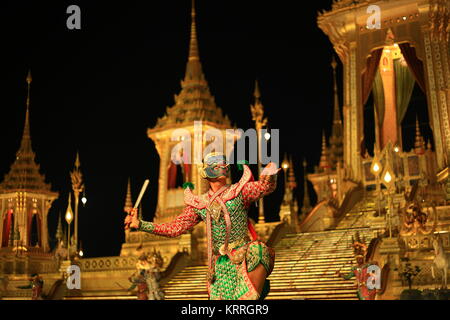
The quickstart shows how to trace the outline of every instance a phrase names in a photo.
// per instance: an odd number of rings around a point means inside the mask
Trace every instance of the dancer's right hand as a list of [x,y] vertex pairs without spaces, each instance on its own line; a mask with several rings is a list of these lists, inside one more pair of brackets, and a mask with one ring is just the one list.
[[125,228],[125,230],[127,230],[131,228],[138,229],[139,227],[140,222],[138,218],[137,209],[132,208],[130,212],[126,217],[124,222]]

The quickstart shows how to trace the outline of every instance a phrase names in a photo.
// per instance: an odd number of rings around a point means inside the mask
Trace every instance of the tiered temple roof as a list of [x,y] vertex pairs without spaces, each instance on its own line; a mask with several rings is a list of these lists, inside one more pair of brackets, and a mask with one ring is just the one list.
[[35,160],[35,154],[32,147],[30,132],[29,110],[30,100],[30,87],[32,79],[30,71],[26,79],[28,86],[28,93],[26,103],[26,110],[25,123],[20,147],[16,154],[15,162],[13,163],[9,172],[5,177],[3,181],[0,185],[0,192],[3,193],[20,190],[39,193],[53,193],[51,190],[51,186],[45,182],[45,176],[40,173],[40,167]]
[[187,124],[192,125],[194,121],[202,121],[214,125],[219,128],[230,128],[231,125],[228,117],[223,115],[222,110],[216,106],[215,100],[211,93],[207,82],[203,73],[199,55],[195,17],[195,6],[193,1],[191,16],[192,16],[189,55],[184,80],[181,81],[181,92],[175,96],[175,104],[171,107],[167,107],[165,115],[157,120],[157,125],[150,131],[157,131],[171,127],[179,127]]

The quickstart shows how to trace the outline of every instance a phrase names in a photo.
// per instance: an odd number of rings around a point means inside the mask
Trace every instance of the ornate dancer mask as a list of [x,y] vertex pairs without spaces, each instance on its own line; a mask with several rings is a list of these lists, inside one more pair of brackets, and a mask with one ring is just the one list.
[[203,164],[199,166],[199,171],[202,178],[210,178],[214,179],[223,176],[227,176],[229,172],[229,165],[226,161],[226,158],[224,154],[215,152],[207,155],[203,160]]

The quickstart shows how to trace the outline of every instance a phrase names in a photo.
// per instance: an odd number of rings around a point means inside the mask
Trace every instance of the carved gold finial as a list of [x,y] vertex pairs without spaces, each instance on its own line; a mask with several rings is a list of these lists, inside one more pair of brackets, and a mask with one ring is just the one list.
[[305,214],[309,213],[310,209],[311,211],[311,206],[308,188],[307,179],[307,163],[306,158],[305,156],[303,163],[303,177],[304,181],[303,188],[304,190],[302,208],[302,213]]
[[342,121],[341,118],[339,110],[339,101],[337,84],[336,75],[336,71],[337,63],[333,54],[331,65],[333,69],[333,81],[334,101],[334,122],[339,123]]
[[334,55],[332,55],[332,60],[331,65],[334,70],[336,69],[337,65],[337,63]]
[[288,183],[290,188],[292,189],[296,188],[297,185],[294,170],[294,164],[292,158],[292,156],[290,156],[289,159],[288,180]]
[[76,155],[75,165],[75,169],[71,172],[70,173],[72,185],[72,188],[76,196],[77,197],[84,190],[83,177],[82,173],[79,169],[80,165],[79,155],[78,151]]
[[80,167],[79,152],[77,151],[75,163],[75,168],[79,169],[78,168]]
[[29,70],[26,78],[27,86],[26,110],[25,121],[25,122],[22,139],[21,144],[21,150],[23,151],[18,151],[22,153],[25,151],[23,150],[31,150],[30,131],[29,109],[30,103],[30,90],[32,79],[31,75],[31,71]]
[[414,144],[416,154],[423,154],[425,151],[425,143],[422,135],[421,135],[419,123],[417,114],[416,116],[416,129],[415,142],[415,146]]
[[258,80],[255,80],[255,83],[254,96],[256,99],[260,99],[261,96],[259,86]]
[[199,60],[199,54],[197,36],[196,26],[196,22],[195,17],[196,17],[195,6],[195,2],[196,1],[192,0],[191,17],[192,18],[191,25],[190,46],[189,56],[189,60]]
[[130,178],[128,179],[127,192],[125,202],[124,211],[126,212],[130,212],[133,207],[131,191],[131,183]]
[[319,167],[324,170],[328,170],[330,168],[330,164],[328,150],[326,143],[325,131],[323,131],[322,138],[322,148],[320,160]]
[[395,41],[395,36],[391,28],[389,28],[386,33],[385,44],[389,46],[390,46],[394,45]]
[[27,86],[27,98],[26,102],[27,110],[27,119],[28,117],[28,110],[30,102],[30,86],[32,81],[31,70],[29,70],[26,78]]
[[32,81],[31,70],[29,70],[27,76],[26,80],[29,85]]
[[263,128],[267,123],[267,118],[264,118],[264,107],[261,102],[260,99],[261,94],[260,93],[258,82],[256,80],[255,85],[255,93],[254,91],[255,103],[249,107],[251,108],[252,120],[256,122],[255,123],[257,130],[259,130]]

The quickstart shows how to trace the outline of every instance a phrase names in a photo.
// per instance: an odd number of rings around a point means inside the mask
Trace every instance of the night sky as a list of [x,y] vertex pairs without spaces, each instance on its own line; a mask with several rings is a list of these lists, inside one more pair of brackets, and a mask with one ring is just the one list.
[[[123,208],[128,177],[131,177],[134,200],[144,180],[150,178],[150,187],[143,202],[143,219],[152,220],[156,206],[159,159],[153,143],[145,133],[174,101],[174,95],[179,93],[187,60],[190,25],[190,0],[120,1],[2,1],[0,5],[0,30],[2,42],[0,65],[1,116],[0,137],[1,151],[0,178],[8,172],[19,146],[25,117],[26,75],[31,68],[32,76],[30,116],[32,141],[37,160],[53,190],[61,193],[49,212],[49,233],[54,237],[58,215],[65,212],[68,193],[71,189],[69,173],[79,150],[88,201],[86,208],[80,207],[79,235],[86,257],[118,255],[124,239],[123,224]],[[331,0],[297,1],[277,1],[197,0],[197,23],[200,55],[203,69],[216,102],[237,126],[245,130],[253,126],[249,105],[253,102],[254,81],[258,79],[270,128],[280,129],[280,158],[286,152],[292,155],[299,188],[295,191],[301,205],[303,196],[302,161],[306,156],[309,172],[319,162],[322,130],[330,134],[333,108],[331,57],[333,53],[331,44],[316,23],[317,10],[331,8]],[[266,221],[276,220],[283,193],[281,183],[279,189],[266,199]],[[81,8],[81,30],[69,30],[66,26],[66,8],[73,3]],[[338,85],[341,90],[341,64],[338,68]],[[257,218],[257,211],[252,209],[251,216]]]

